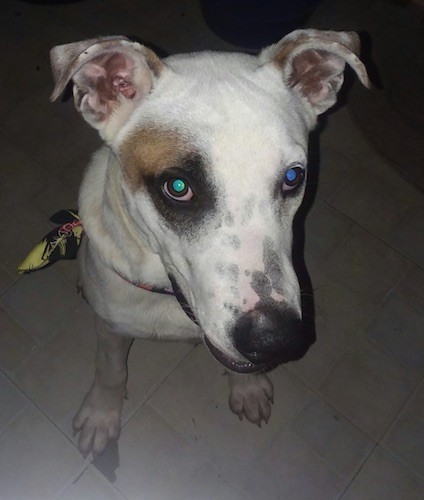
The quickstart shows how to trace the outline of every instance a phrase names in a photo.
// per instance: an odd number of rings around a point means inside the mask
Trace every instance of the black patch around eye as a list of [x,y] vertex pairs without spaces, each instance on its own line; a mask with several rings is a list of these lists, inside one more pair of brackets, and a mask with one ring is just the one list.
[[[215,211],[217,198],[216,191],[207,172],[205,162],[201,156],[196,154],[191,154],[177,164],[162,172],[158,175],[150,176],[145,179],[148,192],[153,202],[157,209],[171,229],[179,233],[186,235],[194,235],[196,227],[208,216],[212,215]],[[189,201],[183,202],[172,199],[163,192],[163,185],[168,179],[180,178],[187,182],[193,192],[193,196]]]

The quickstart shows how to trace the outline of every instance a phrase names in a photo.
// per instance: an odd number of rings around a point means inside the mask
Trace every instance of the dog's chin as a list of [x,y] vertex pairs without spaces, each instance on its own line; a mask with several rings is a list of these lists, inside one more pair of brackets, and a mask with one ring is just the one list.
[[211,343],[211,342],[205,334],[205,342],[211,353],[222,365],[232,371],[240,373],[251,373],[267,371],[270,368],[264,364],[255,364],[249,361],[243,361],[237,360],[233,358],[229,355],[225,353]]

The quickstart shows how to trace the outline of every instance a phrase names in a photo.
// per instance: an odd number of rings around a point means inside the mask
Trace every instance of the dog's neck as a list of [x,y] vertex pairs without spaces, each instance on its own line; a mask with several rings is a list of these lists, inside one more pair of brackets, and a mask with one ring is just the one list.
[[170,295],[175,296],[175,293],[172,287],[163,286],[159,286],[154,284],[146,284],[136,283],[132,281],[129,280],[123,276],[117,271],[115,269],[115,271],[119,276],[121,278],[128,283],[134,286],[143,290],[166,295]]
[[167,273],[159,257],[148,245],[130,222],[126,207],[126,203],[122,191],[122,172],[117,159],[113,153],[108,147],[104,147],[95,155],[92,165],[87,171],[81,186],[79,212],[91,246],[95,247],[96,253],[106,266],[118,272],[120,276],[131,283],[155,284],[158,289],[172,289]]

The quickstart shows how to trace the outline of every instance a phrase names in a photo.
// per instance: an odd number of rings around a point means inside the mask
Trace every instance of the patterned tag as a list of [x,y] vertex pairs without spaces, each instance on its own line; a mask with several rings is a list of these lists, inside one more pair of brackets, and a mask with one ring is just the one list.
[[61,225],[48,233],[42,240],[28,255],[18,267],[17,272],[20,274],[32,272],[43,268],[52,264],[58,260],[65,259],[75,259],[81,240],[84,231],[82,225],[81,220],[76,210],[61,210],[53,215],[49,220],[54,223]]

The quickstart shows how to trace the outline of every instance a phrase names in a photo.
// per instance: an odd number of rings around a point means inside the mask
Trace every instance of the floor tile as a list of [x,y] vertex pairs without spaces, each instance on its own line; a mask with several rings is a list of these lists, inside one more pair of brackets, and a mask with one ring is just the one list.
[[31,197],[30,202],[37,210],[48,218],[49,218],[57,212],[64,209],[68,209],[77,210],[78,205],[77,192],[70,189],[61,182],[53,178],[46,183],[41,190],[40,190]]
[[424,383],[422,383],[417,393],[413,396],[396,422],[385,437],[383,445],[386,449],[390,450],[405,466],[424,480],[424,449],[423,445],[424,441]]
[[404,297],[410,297],[411,302],[419,306],[424,306],[424,270],[416,266],[411,268],[410,272],[406,274],[399,284],[397,288],[398,292]]
[[366,329],[367,336],[375,341],[393,357],[410,369],[424,376],[424,323],[423,304],[417,305],[409,296],[405,297],[396,290],[391,291],[372,322]]
[[96,470],[93,466],[90,466],[65,492],[60,498],[62,500],[83,500],[87,499],[94,500],[124,500],[125,498],[118,490],[105,479],[103,475]]
[[355,124],[347,107],[345,106],[332,112],[328,116],[324,118],[325,125],[320,136],[321,144],[332,147],[347,157],[355,161],[361,160],[372,148],[360,130]]
[[367,341],[360,339],[353,342],[333,368],[329,372],[319,388],[320,394],[331,404],[355,425],[376,442],[381,438],[416,387],[418,381],[416,376]]
[[[70,41],[78,40],[80,36],[78,31],[66,24],[59,25],[55,22],[45,23],[45,16],[40,15],[39,9],[31,8],[31,14],[25,15],[24,11],[29,9],[19,1],[19,8],[3,14],[9,21],[9,25],[2,33],[2,43],[0,52],[4,66],[8,69],[1,81],[1,87],[0,111],[9,110],[13,104],[18,102],[24,97],[31,98],[35,89],[51,84],[51,73],[49,59],[49,50],[58,43],[64,43]],[[20,15],[16,15],[18,11]]]
[[424,228],[422,223],[424,216],[424,204],[409,210],[405,215],[399,225],[397,230],[389,241],[390,244],[400,252],[408,257],[418,265],[424,268]]
[[68,187],[73,193],[79,193],[80,186],[83,179],[83,176],[91,160],[92,153],[98,149],[100,144],[97,144],[94,139],[93,145],[88,148],[83,147],[81,152],[70,155],[70,157],[67,155],[60,159],[60,165],[57,165],[55,172],[60,181]]
[[268,500],[279,500],[285,498],[292,500],[325,500],[338,499],[346,483],[343,479],[339,476],[321,459],[315,453],[304,441],[289,430],[284,430],[274,439],[272,444],[260,461],[256,463],[246,473],[246,482],[245,489],[254,498],[262,498]]
[[333,252],[347,237],[355,225],[339,212],[330,206],[318,199],[315,204],[315,208],[312,213],[307,216],[305,227],[306,240],[305,245],[305,251],[311,253],[318,259],[324,262]]
[[6,426],[12,422],[29,403],[29,402],[18,388],[4,375],[0,371],[0,398],[1,402],[0,423],[0,435]]
[[51,267],[40,271],[27,275],[6,292],[0,299],[0,303],[11,316],[17,322],[36,339],[37,343],[42,344],[54,336],[67,320],[81,300],[78,296],[61,277],[56,274]]
[[316,340],[307,353],[302,359],[288,365],[289,369],[295,373],[310,386],[315,388],[319,386],[324,377],[341,356],[353,338],[357,336],[361,330],[370,320],[375,310],[358,292],[354,292],[345,285],[332,278],[322,270],[316,280],[312,277],[314,291]]
[[[74,329],[66,326],[66,333],[69,337],[51,344],[56,350],[60,350],[59,358],[65,357],[67,343],[70,350],[76,354],[70,359],[74,360],[75,367],[69,361],[57,362],[57,368],[58,372],[57,381],[53,384],[51,393],[47,394],[41,390],[42,386],[37,386],[34,398],[45,400],[45,408],[49,415],[55,415],[64,433],[77,445],[79,435],[72,437],[72,419],[79,408],[84,396],[91,386],[94,375],[95,337],[94,320],[85,329],[85,334],[77,347],[71,345]],[[172,343],[148,341],[136,339],[131,348],[128,360],[127,396],[124,402],[121,419],[121,426],[124,427],[129,420],[154,391],[181,361],[192,346],[180,342]],[[31,375],[34,371],[34,367],[28,366],[26,373],[18,374],[21,378],[25,376],[27,381],[31,381]],[[67,395],[66,400],[57,405],[56,400],[60,393]],[[60,365],[66,367],[73,376],[69,377],[68,372],[64,377]],[[111,460],[114,460],[114,450],[107,450]],[[46,376],[54,370],[51,366],[45,369]],[[87,342],[91,343],[89,349],[84,346]],[[48,356],[47,350],[42,357]],[[62,334],[58,333],[55,340]],[[37,361],[42,364],[42,358]]]
[[416,199],[411,199],[410,193],[401,189],[382,178],[370,169],[364,169],[348,182],[333,196],[329,197],[329,204],[375,235],[387,241],[394,231],[398,231],[401,223],[405,218],[407,212],[415,207]]
[[2,307],[0,307],[0,369],[6,372],[10,373],[16,370],[29,356],[36,345],[34,340],[21,326],[16,323]]
[[99,142],[97,132],[90,128],[74,108],[72,98],[64,102],[59,101],[52,104],[49,100],[51,90],[50,86],[35,91],[30,97],[22,101],[0,118],[0,122],[5,126],[4,134],[16,145],[39,162],[43,168],[57,175],[62,171],[73,158],[80,157],[81,153],[86,153],[88,160],[90,154],[97,149]]
[[[3,73],[0,86],[1,95],[0,102],[0,113],[6,112],[12,108],[24,97],[30,95],[31,91],[48,83],[46,70],[41,71],[38,51],[31,49],[31,41],[35,40],[34,35],[27,34],[24,41],[19,41],[16,36],[8,38],[2,37],[2,42],[0,52],[4,66],[8,70]],[[15,64],[17,60],[20,64]]]
[[63,278],[71,288],[73,290],[77,293],[80,298],[82,298],[81,293],[77,288],[78,270],[78,265],[76,260],[71,259],[69,260],[63,260],[55,262],[53,268],[56,274],[57,274]]
[[192,345],[182,342],[161,342],[136,339],[131,348],[128,360],[128,369],[127,398],[124,403],[123,414],[123,422],[125,422],[135,411],[173,371],[175,367],[179,364],[193,347]]
[[190,479],[204,461],[191,444],[163,420],[160,415],[146,404],[140,409],[123,430],[119,443],[119,454],[120,466],[117,472],[115,485],[127,498],[139,498],[169,500],[175,500],[175,492],[181,489]]
[[32,196],[44,187],[48,179],[53,177],[32,158],[21,150],[8,139],[0,134],[0,149],[2,152],[2,163],[1,168],[2,178],[2,182],[0,186],[0,193],[3,204],[11,205],[11,201],[20,201],[25,200]]
[[12,423],[0,436],[0,476],[1,494],[3,498],[12,499],[33,498],[47,500],[56,498],[75,477],[87,466],[73,445],[34,407],[30,406],[22,413]]
[[11,286],[16,282],[18,278],[16,275],[14,276],[4,267],[0,264],[0,296]]
[[412,414],[424,420],[424,379],[417,390],[408,402],[406,406],[406,410]]
[[359,169],[359,160],[353,160],[346,156],[329,144],[322,143],[320,146],[320,161],[318,185],[318,195],[326,200],[334,193],[349,179],[353,178],[356,173]]
[[374,443],[340,414],[326,403],[316,397],[311,397],[303,408],[291,421],[290,428],[304,442],[340,476],[347,479],[352,478],[374,447]]
[[2,13],[3,14],[0,20],[0,27],[6,39],[18,39],[24,36],[30,37],[39,31],[45,19],[45,14],[37,12],[39,11],[33,7],[22,2],[8,2],[4,7]]
[[414,472],[424,479],[424,452],[422,443],[424,442],[424,419],[418,417],[412,414],[406,413],[399,419],[389,434],[385,439],[384,445],[390,450],[406,465]]
[[411,264],[405,259],[386,245],[360,228],[355,227],[343,245],[336,250],[326,263],[326,267],[333,278],[344,284],[354,291],[362,295],[363,299],[375,303],[379,303],[390,289],[397,284],[401,277],[411,268]]
[[67,319],[66,323],[56,336],[44,345],[37,348],[25,363],[14,375],[14,379],[19,386],[44,413],[70,438],[72,434],[71,420],[77,411],[86,392],[91,385],[94,375],[94,320],[92,311],[85,304],[75,309]]
[[[55,182],[54,177],[41,167],[38,163],[18,149],[7,139],[0,135],[0,147],[4,160],[2,167],[2,182],[0,186],[0,195],[2,210],[5,215],[0,221],[0,256],[4,267],[12,276],[16,275],[16,267],[26,255],[41,239],[51,229],[47,218],[43,215],[28,201],[48,184]],[[56,190],[60,192],[59,184],[56,180]],[[13,213],[13,217],[8,215]]]
[[3,198],[2,208],[6,214],[12,213],[14,217],[2,217],[0,220],[0,253],[3,266],[12,276],[16,276],[18,266],[30,252],[52,228],[51,224],[45,216],[39,213],[30,205],[28,201],[21,201],[17,198],[9,203]]
[[210,464],[206,464],[198,470],[183,489],[182,493],[177,496],[178,500],[242,500],[246,499],[246,495],[240,493],[223,480]]
[[241,423],[228,407],[229,391],[227,377],[223,376],[224,368],[217,363],[203,346],[198,346],[170,376],[153,395],[149,402],[177,431],[205,454],[219,473],[232,484],[236,484],[243,479],[243,472],[269,444],[282,425],[301,407],[308,393],[307,388],[283,367],[276,369],[270,376],[274,385],[274,403],[269,423],[260,429],[244,419]]
[[343,500],[378,500],[382,499],[393,500],[405,499],[412,500],[421,500],[424,495],[424,482],[414,475],[400,463],[389,453],[380,447],[377,447],[358,474],[343,496]]
[[401,192],[407,194],[411,202],[416,203],[421,198],[422,200],[422,194],[414,185],[403,178],[399,173],[396,167],[391,164],[389,160],[385,157],[377,150],[372,149],[365,155],[361,157],[360,164],[362,167],[373,173],[386,182],[397,188]]

